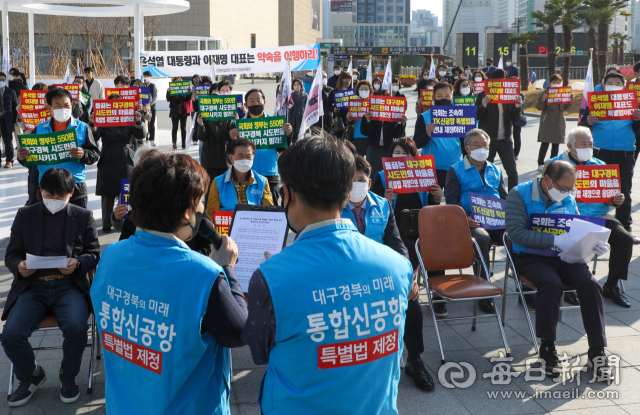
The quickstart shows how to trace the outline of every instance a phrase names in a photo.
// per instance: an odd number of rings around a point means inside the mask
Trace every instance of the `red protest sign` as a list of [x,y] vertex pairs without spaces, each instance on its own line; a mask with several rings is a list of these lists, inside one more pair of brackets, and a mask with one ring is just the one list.
[[474,90],[473,94],[476,95],[480,94],[481,92],[485,91],[485,87],[486,83],[483,81],[481,82],[473,82],[473,86]]
[[48,91],[22,90],[20,95],[21,110],[29,111],[40,110],[46,108],[46,101],[45,96]]
[[627,89],[630,90],[635,90],[638,96],[638,101],[640,104],[640,82],[628,82],[627,85]]
[[491,79],[486,81],[485,93],[487,97],[491,98],[491,103],[496,104],[500,103],[505,104],[514,104],[519,96],[520,98],[520,80],[510,79]]
[[370,99],[351,99],[348,101],[349,105],[349,112],[351,120],[360,120],[369,109],[370,103]]
[[402,116],[404,115],[406,108],[406,98],[375,96],[370,97],[370,110],[371,114],[370,121],[379,121],[402,122]]
[[53,85],[64,89],[70,92],[74,101],[77,101],[79,94],[79,84],[78,84],[72,83],[74,84],[53,84]]
[[588,92],[588,104],[591,116],[597,117],[599,121],[612,120],[624,120],[633,118],[633,112],[638,106],[637,91],[614,91]]
[[132,87],[128,88],[105,88],[105,96],[107,99],[113,94],[117,94],[123,99],[130,99],[138,101],[140,100],[140,91],[138,87]]
[[421,99],[423,103],[419,106],[422,108],[429,109],[431,106],[433,99],[433,90],[431,89],[424,89],[426,90],[421,89],[419,99]]
[[20,110],[19,113],[24,125],[25,130],[35,130],[36,126],[41,123],[48,121],[52,117],[48,109],[43,109],[41,110]]
[[565,87],[553,87],[549,88],[547,99],[547,105],[569,104],[573,103],[572,93],[572,89],[569,85]]
[[232,219],[233,215],[233,211],[215,211],[213,217],[214,215],[214,223],[216,231],[221,235],[228,235],[230,226]]
[[94,127],[136,126],[135,111],[137,100],[112,99],[108,99],[106,100],[96,100],[93,102],[94,120]]
[[382,158],[383,165],[387,189],[393,189],[394,193],[400,194],[430,191],[432,185],[437,184],[437,179],[434,159],[433,155],[422,155],[424,156],[409,157]]
[[583,165],[577,166],[578,172],[578,178],[575,185],[576,189],[576,201],[583,203],[607,203],[612,201],[615,196],[621,192],[621,187],[619,165]]

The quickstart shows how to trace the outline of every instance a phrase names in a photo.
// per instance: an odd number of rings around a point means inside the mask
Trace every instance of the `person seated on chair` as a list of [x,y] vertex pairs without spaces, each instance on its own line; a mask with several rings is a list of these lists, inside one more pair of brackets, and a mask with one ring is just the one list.
[[[75,182],[70,171],[60,168],[53,168],[46,171],[41,178],[40,186],[43,202],[20,208],[11,227],[10,240],[6,251],[5,264],[14,276],[1,319],[6,321],[0,340],[6,355],[13,364],[19,385],[9,399],[9,406],[14,407],[23,405],[31,399],[34,392],[44,384],[46,377],[43,368],[36,363],[34,353],[28,339],[43,319],[50,314],[55,314],[64,338],[62,347],[63,355],[59,376],[61,382],[60,399],[65,403],[76,402],[79,397],[79,388],[75,381],[80,369],[83,353],[87,343],[87,323],[90,307],[88,272],[96,268],[100,255],[100,249],[95,222],[91,211],[69,203],[74,191]],[[26,254],[45,257],[62,256],[67,258],[65,268],[40,269],[27,269]]]
[[[478,221],[472,219],[469,193],[474,193],[504,199],[508,198],[501,169],[490,162],[486,160],[489,153],[489,136],[484,130],[476,128],[467,133],[464,139],[465,149],[468,155],[461,161],[450,167],[447,173],[445,188],[445,197],[448,204],[461,206],[466,212],[471,234],[478,244],[484,261],[488,261],[492,241],[500,242],[504,233],[504,229],[489,230],[483,229]],[[491,298],[478,301],[479,309],[486,313],[495,313]],[[474,266],[474,273],[486,279],[486,273],[479,256],[476,251],[476,262]]]
[[246,138],[237,138],[227,144],[227,150],[232,166],[223,174],[217,177],[211,183],[207,205],[207,212],[212,219],[215,211],[233,211],[238,203],[243,204],[273,206],[273,200],[269,185],[268,179],[252,169],[256,146],[252,141]]
[[[342,212],[341,218],[351,220],[361,234],[387,246],[409,260],[409,253],[400,236],[396,223],[394,213],[386,199],[369,191],[371,184],[371,166],[361,155],[355,155],[355,162],[356,169],[350,199]],[[421,359],[420,355],[424,350],[422,329],[423,325],[423,316],[419,301],[417,281],[414,279],[406,313],[404,342],[409,354],[405,371],[414,381],[415,385],[422,390],[431,391],[435,387],[434,382]],[[414,249],[412,245],[409,249]]]
[[[601,380],[609,368],[604,349],[607,345],[605,330],[605,315],[601,287],[584,262],[572,264],[563,261],[558,257],[528,253],[528,249],[548,249],[557,248],[561,251],[573,245],[567,233],[556,235],[528,229],[530,214],[580,214],[573,195],[578,172],[575,166],[565,161],[554,161],[548,165],[543,178],[519,184],[509,192],[506,203],[506,230],[513,244],[513,259],[516,269],[529,279],[537,290],[537,303],[545,305],[536,307],[536,332],[541,341],[539,356],[544,361],[546,375],[555,377],[561,373],[561,367],[555,346],[556,330],[563,292],[563,283],[576,290],[581,304],[580,308],[589,346],[587,363]],[[595,255],[603,255],[611,248],[607,243],[600,243],[594,249]]]
[[[620,192],[614,196],[612,201],[607,203],[576,203],[582,215],[605,218],[605,227],[612,231],[608,241],[611,246],[611,251],[609,263],[609,273],[608,278],[603,287],[603,296],[612,299],[615,304],[627,308],[631,307],[630,303],[618,288],[618,280],[627,280],[629,266],[633,251],[633,237],[614,216],[609,214],[611,208],[621,206],[625,198],[624,194]],[[570,131],[566,139],[568,150],[549,161],[563,160],[576,165],[605,165],[603,161],[593,157],[593,138],[590,130],[585,127],[578,127]],[[576,297],[576,302],[568,301],[575,305],[579,304]],[[565,300],[567,302],[567,295],[575,293],[566,293]]]

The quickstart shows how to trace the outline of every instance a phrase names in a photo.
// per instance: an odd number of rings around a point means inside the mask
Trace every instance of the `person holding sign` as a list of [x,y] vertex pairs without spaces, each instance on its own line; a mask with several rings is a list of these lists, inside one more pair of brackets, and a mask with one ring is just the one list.
[[[346,91],[352,88],[354,88],[355,84],[352,79],[352,75],[348,73],[343,71],[339,75],[336,88],[334,88],[334,107],[333,111],[337,116],[334,122],[332,129],[337,138],[345,138],[343,135],[346,129],[348,122],[347,117],[348,111],[348,107],[344,108],[338,108],[335,98],[335,92],[340,91]],[[343,122],[341,127],[340,122]]]
[[[47,92],[46,97],[47,107],[53,116],[50,120],[38,125],[33,134],[48,134],[54,132],[59,132],[69,129],[75,129],[76,133],[78,146],[69,150],[71,157],[78,160],[77,162],[66,162],[55,165],[38,165],[39,181],[47,170],[56,167],[65,168],[73,174],[75,183],[75,189],[71,198],[70,203],[86,208],[87,204],[87,191],[85,165],[90,165],[96,163],[100,156],[100,152],[95,141],[91,130],[87,124],[72,117],[72,97],[70,92],[61,88],[55,88]],[[18,150],[18,159],[21,164],[28,158],[30,152],[28,148],[22,147]]]
[[[416,290],[410,294],[413,280],[413,270],[408,260],[391,249],[360,234],[351,220],[341,219],[341,213],[350,198],[355,172],[354,156],[345,144],[333,138],[321,136],[313,136],[299,141],[283,152],[278,162],[283,182],[284,204],[289,226],[297,235],[296,241],[262,263],[252,276],[249,286],[249,320],[241,337],[250,348],[255,364],[269,364],[260,389],[260,405],[263,414],[305,414],[315,412],[320,408],[325,413],[398,414],[396,405],[407,301],[417,295]],[[355,326],[350,323],[349,330],[335,331],[331,326],[331,318],[336,325],[338,317],[342,322],[339,327],[346,327],[346,316],[341,312],[348,309]],[[338,349],[348,349],[350,358],[339,358]],[[340,286],[349,287],[350,293],[340,292]],[[383,303],[387,305],[386,315],[379,306]],[[375,382],[362,382],[375,375]],[[364,317],[365,305],[371,317]],[[351,399],[364,393],[365,399]],[[364,325],[370,319],[369,328]]]
[[[609,203],[586,203],[578,201],[577,205],[581,215],[605,218],[605,227],[612,230],[608,241],[611,247],[608,278],[603,287],[603,295],[607,298],[611,298],[615,304],[627,308],[632,306],[618,288],[618,280],[627,280],[629,266],[633,251],[633,237],[624,228],[617,219],[608,213],[612,207],[619,207],[623,202],[625,198],[624,194],[617,192]],[[562,154],[548,161],[562,160],[580,166],[605,165],[603,161],[593,157],[593,140],[590,129],[584,127],[578,127],[569,132],[566,142],[568,150]],[[589,180],[590,176],[583,174],[582,178]]]
[[86,87],[89,94],[91,95],[92,99],[98,100],[105,99],[105,95],[104,88],[99,80],[94,77],[94,71],[92,67],[85,67],[83,71],[86,82],[84,84]]
[[288,111],[287,121],[291,124],[293,133],[289,136],[288,145],[297,141],[299,132],[308,98],[305,87],[300,79],[294,78],[292,82],[292,87],[293,91],[291,97],[293,101],[293,105]]
[[[531,214],[565,214],[580,215],[574,197],[577,173],[576,166],[564,161],[554,161],[548,165],[543,178],[520,184],[509,192],[506,204],[506,230],[513,243],[514,261],[516,267],[524,273],[537,289],[536,303],[545,305],[536,307],[536,334],[541,340],[539,357],[545,362],[545,371],[548,376],[557,377],[561,372],[561,364],[555,347],[556,331],[564,284],[576,290],[581,306],[580,310],[587,335],[589,347],[587,364],[593,369],[598,379],[609,369],[604,349],[607,345],[605,330],[605,318],[602,289],[586,264],[582,263],[569,264],[557,257],[528,253],[528,249],[548,249],[554,247],[562,251],[570,247],[572,243],[567,233],[546,233],[533,229],[529,224]],[[595,255],[604,255],[610,248],[608,244],[600,244],[594,248]]]
[[274,205],[269,185],[267,178],[259,174],[251,169],[256,151],[256,145],[247,138],[239,137],[229,143],[227,149],[232,165],[225,173],[217,177],[211,183],[207,205],[207,212],[211,218],[215,211],[233,211],[238,203],[242,204],[272,206]]
[[14,138],[15,124],[18,119],[18,112],[17,108],[18,104],[18,99],[16,94],[12,89],[7,86],[5,74],[0,72],[0,95],[1,99],[0,112],[0,134],[3,140],[6,157],[4,168],[12,168],[14,159]]
[[[361,128],[362,122],[362,118],[354,120],[352,113],[348,112],[346,117],[351,126],[353,124],[353,142],[359,155],[365,156],[367,152],[368,142],[368,137],[362,133]],[[358,82],[356,89],[359,100],[368,100],[371,95],[375,95],[370,83],[365,80]]]
[[[72,116],[77,119],[86,123],[88,123],[89,112],[87,105],[82,103],[80,95],[78,100],[73,102],[73,107]],[[75,77],[73,83],[79,84],[79,94],[86,90],[84,86],[84,77],[80,75]]]
[[[177,149],[177,136],[178,126],[180,127],[182,142],[182,149],[186,149],[186,141],[187,131],[186,129],[187,115],[183,104],[191,99],[191,94],[190,90],[187,94],[179,95],[171,95],[171,87],[168,87],[166,95],[166,99],[169,103],[169,116],[172,122],[172,137],[173,149]],[[171,82],[182,82],[182,77],[174,77]]]
[[[640,244],[640,240],[631,231],[632,218],[631,213],[631,192],[635,163],[636,133],[640,133],[640,109],[637,109],[637,103],[634,103],[632,119],[617,119],[604,121],[591,114],[591,109],[587,109],[579,125],[588,127],[592,132],[595,150],[593,155],[607,164],[615,164],[619,165],[621,185],[621,192],[626,196],[621,206],[616,209],[616,217],[627,231],[633,235],[635,244]],[[607,92],[624,90],[625,78],[617,72],[611,72],[604,77],[604,87]]]

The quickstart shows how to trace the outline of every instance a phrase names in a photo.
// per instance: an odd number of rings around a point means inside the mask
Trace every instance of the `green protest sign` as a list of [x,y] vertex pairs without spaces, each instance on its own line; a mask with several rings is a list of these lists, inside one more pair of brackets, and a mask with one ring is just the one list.
[[67,162],[76,162],[80,161],[70,155],[70,149],[78,147],[76,129],[73,128],[62,131],[54,132],[43,134],[27,134],[18,136],[20,147],[29,149],[29,154],[24,161],[24,165],[28,167],[38,165],[55,165]]
[[454,96],[454,105],[458,105],[462,106],[467,105],[475,105],[476,100],[476,96],[474,95],[471,95],[467,96]]
[[287,147],[287,137],[282,127],[286,122],[286,116],[276,116],[272,117],[249,119],[242,119],[236,120],[237,127],[240,132],[240,136],[249,139],[255,143],[257,149],[274,149]]
[[80,90],[79,93],[79,100],[81,104],[85,106],[89,106],[89,103],[91,99],[91,95],[89,93],[82,90]]
[[170,91],[170,96],[177,96],[190,95],[191,93],[190,82],[188,81],[182,81],[178,82],[171,82],[169,83]]
[[198,97],[199,114],[202,116],[203,120],[213,121],[234,120],[237,113],[237,95],[202,95]]

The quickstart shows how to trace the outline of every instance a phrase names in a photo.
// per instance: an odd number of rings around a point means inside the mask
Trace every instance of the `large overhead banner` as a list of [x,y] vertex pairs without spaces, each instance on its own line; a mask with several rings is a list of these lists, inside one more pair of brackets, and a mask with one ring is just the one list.
[[307,45],[211,51],[149,51],[141,52],[142,65],[144,70],[150,67],[154,68],[153,72],[161,76],[171,77],[182,76],[189,77],[196,73],[209,73],[211,65],[215,64],[215,74],[221,75],[280,72],[284,71],[284,64],[287,59],[291,59],[291,71],[312,69],[316,71],[320,62],[320,51],[319,44]]

